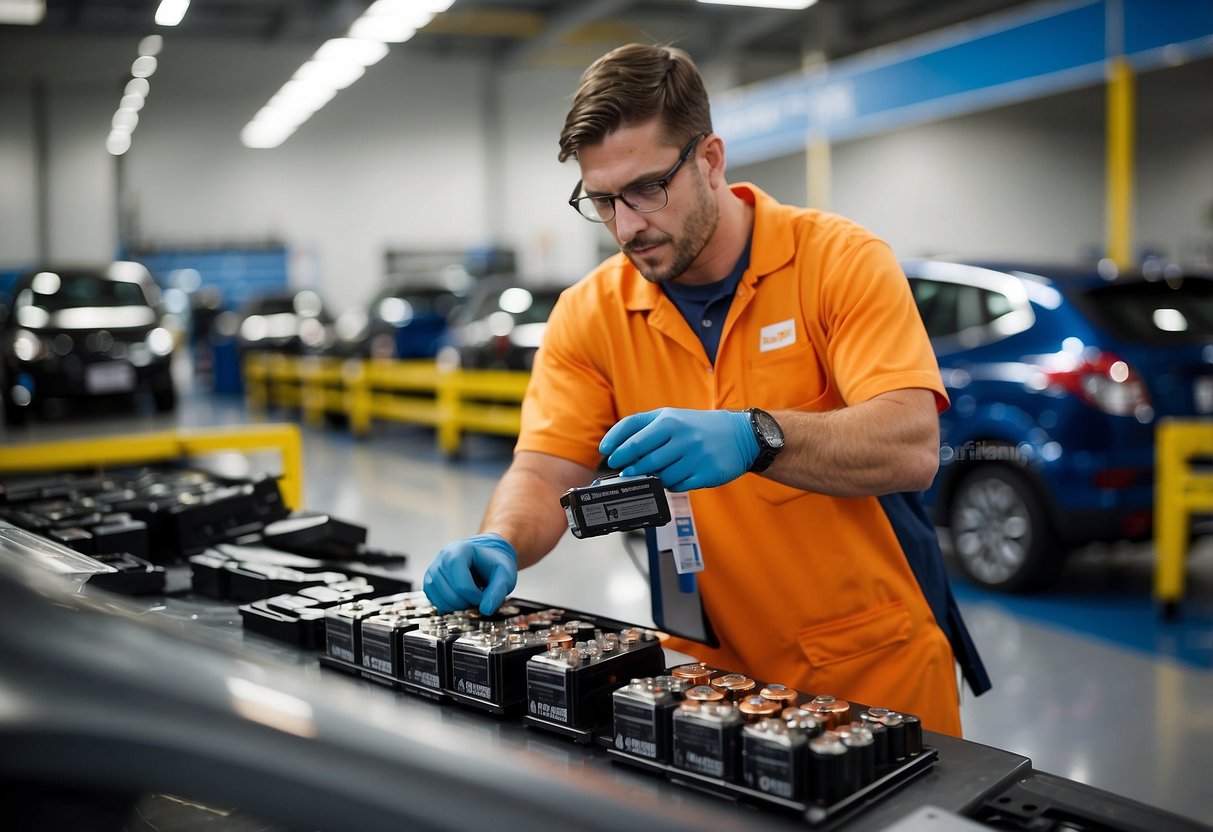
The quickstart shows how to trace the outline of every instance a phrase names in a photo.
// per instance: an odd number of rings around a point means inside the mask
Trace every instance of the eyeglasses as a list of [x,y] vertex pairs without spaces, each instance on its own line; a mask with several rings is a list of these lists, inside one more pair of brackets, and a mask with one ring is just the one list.
[[652,213],[662,209],[668,205],[669,197],[667,189],[668,184],[690,156],[695,146],[706,134],[700,134],[692,139],[682,150],[677,161],[667,174],[656,180],[636,185],[616,194],[584,195],[583,182],[579,180],[572,193],[568,203],[590,222],[603,223],[611,221],[615,216],[615,200],[620,199],[632,210],[641,213]]

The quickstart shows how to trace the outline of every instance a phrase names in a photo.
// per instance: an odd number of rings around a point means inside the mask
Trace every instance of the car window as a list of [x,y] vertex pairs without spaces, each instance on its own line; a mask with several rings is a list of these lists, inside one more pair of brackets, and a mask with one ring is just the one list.
[[923,279],[913,279],[911,283],[915,300],[929,337],[935,338],[953,335],[958,331],[957,318],[958,291],[961,287],[956,284]]
[[1201,276],[1153,282],[1141,281],[1099,287],[1075,298],[1099,324],[1113,335],[1131,342],[1153,344],[1178,344],[1208,343],[1213,337],[1213,280]]
[[984,323],[988,324],[1012,312],[1014,308],[1009,298],[999,292],[980,290],[982,297],[982,304],[984,308]]
[[39,292],[36,285],[21,291],[18,300],[18,305],[40,307],[50,312],[82,307],[148,306],[147,298],[140,284],[97,276],[78,275],[64,278],[56,282],[55,291],[49,293]]

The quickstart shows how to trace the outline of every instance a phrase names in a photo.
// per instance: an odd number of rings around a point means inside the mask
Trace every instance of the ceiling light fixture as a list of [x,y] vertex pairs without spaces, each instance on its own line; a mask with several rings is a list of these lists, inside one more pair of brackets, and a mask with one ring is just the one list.
[[751,7],[790,10],[804,10],[815,4],[818,0],[698,0],[698,2],[706,4]]
[[302,65],[241,131],[240,140],[247,148],[268,149],[281,145],[303,123],[335,96],[338,91],[349,86],[364,74],[366,68],[382,60],[390,50],[387,44],[407,41],[436,15],[447,10],[455,0],[375,0],[352,25],[347,36],[326,41],[308,62]]
[[182,20],[190,4],[190,0],[162,0],[155,14],[155,21],[157,25],[169,27],[178,25]]
[[27,25],[35,25],[42,21],[46,12],[45,0],[0,0],[0,24]]

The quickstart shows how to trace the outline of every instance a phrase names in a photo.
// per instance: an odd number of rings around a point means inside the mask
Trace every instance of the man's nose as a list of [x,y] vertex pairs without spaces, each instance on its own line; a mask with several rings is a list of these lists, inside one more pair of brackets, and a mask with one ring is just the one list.
[[644,215],[627,205],[622,198],[617,198],[615,202],[615,212],[614,223],[616,236],[621,245],[628,243],[647,226],[647,221]]

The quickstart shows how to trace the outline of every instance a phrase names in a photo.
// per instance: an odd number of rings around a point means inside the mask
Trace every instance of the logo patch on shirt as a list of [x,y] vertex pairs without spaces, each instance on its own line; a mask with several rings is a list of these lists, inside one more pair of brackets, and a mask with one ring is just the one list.
[[760,351],[765,352],[783,348],[793,345],[796,341],[796,332],[794,318],[763,327],[760,331]]

